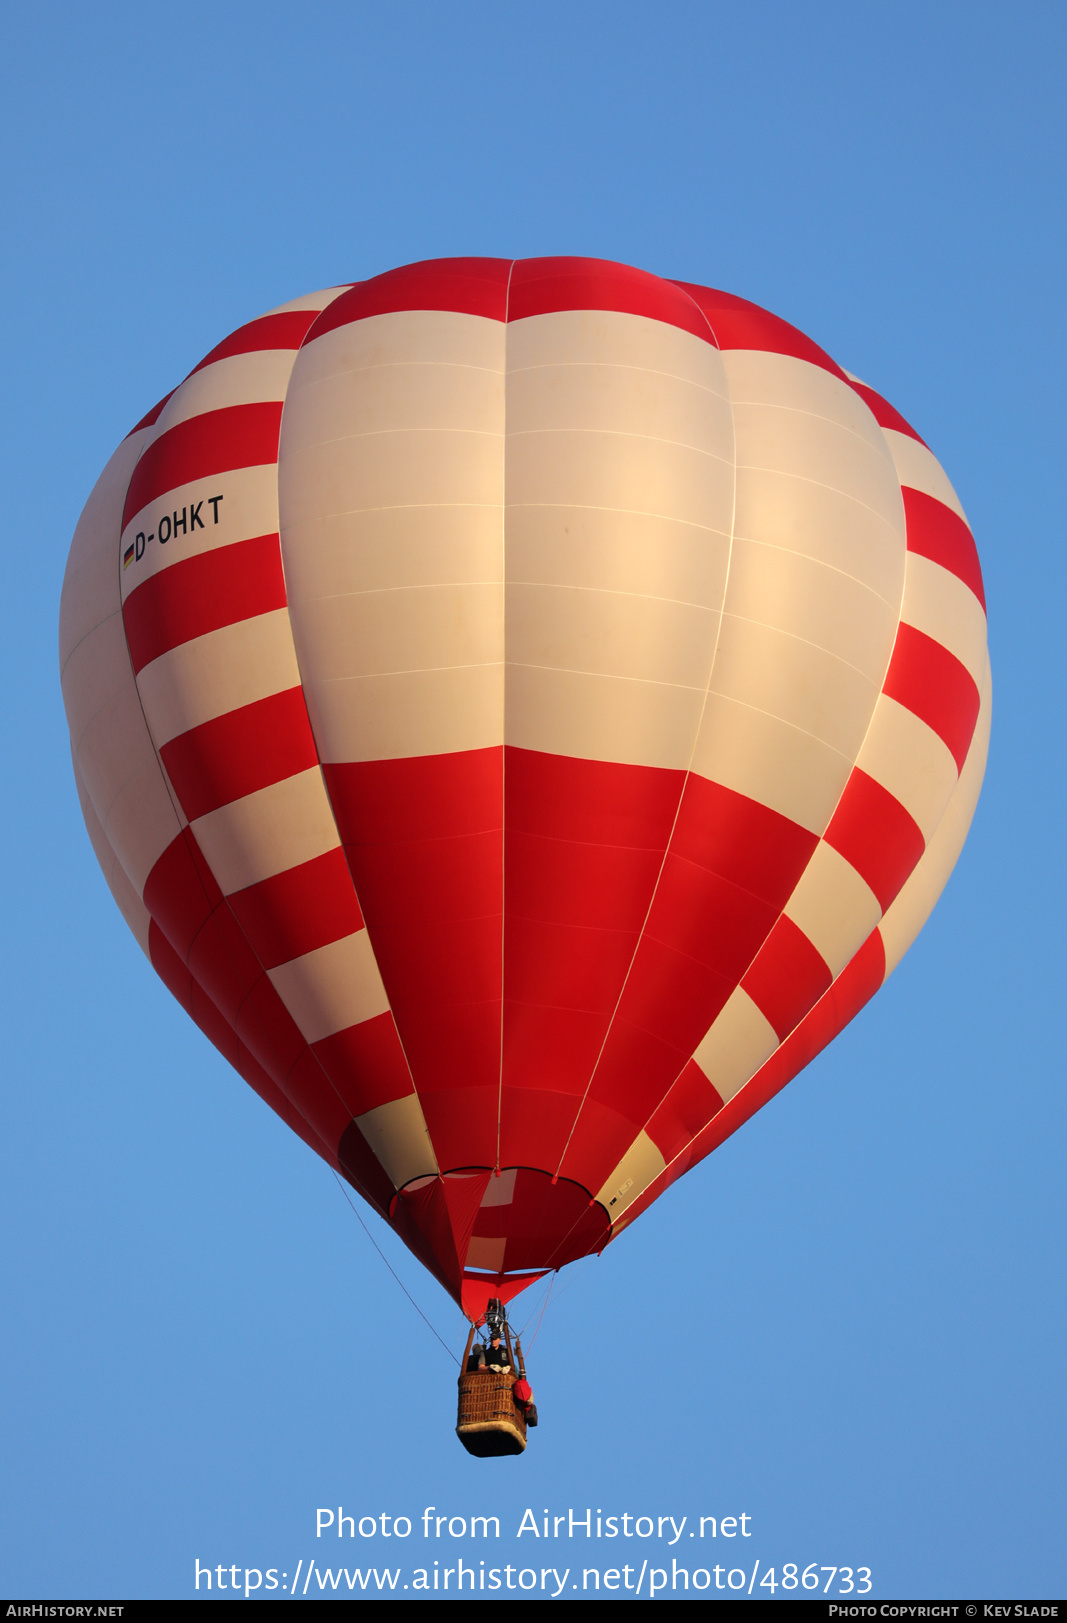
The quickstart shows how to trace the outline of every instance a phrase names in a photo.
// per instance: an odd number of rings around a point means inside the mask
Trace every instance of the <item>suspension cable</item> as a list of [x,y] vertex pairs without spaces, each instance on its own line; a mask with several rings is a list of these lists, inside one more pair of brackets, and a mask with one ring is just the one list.
[[398,1275],[381,1249],[351,1198],[345,1185],[336,1172],[333,1174],[345,1198],[367,1237],[392,1276],[416,1311],[453,1361],[458,1366],[460,1361],[435,1328],[427,1316],[419,1306]]
[[536,1327],[530,1339],[528,1346],[532,1348],[540,1329],[558,1274],[554,1271],[550,1279],[549,1286],[542,1304]]

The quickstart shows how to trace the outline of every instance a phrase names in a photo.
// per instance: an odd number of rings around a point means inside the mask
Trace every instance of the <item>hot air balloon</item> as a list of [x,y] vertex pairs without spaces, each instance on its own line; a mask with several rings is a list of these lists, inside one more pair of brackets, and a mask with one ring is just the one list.
[[798,1073],[875,993],[920,930],[960,853],[982,781],[989,728],[989,677],[982,572],[962,508],[937,459],[901,415],[794,327],[740,297],[595,259],[433,260],[292,301],[226,337],[119,445],[76,527],[64,586],[60,654],[76,776],[89,835],[116,901],[156,971],[207,1036],[264,1100],[393,1227],[474,1322],[537,1278],[602,1248]]

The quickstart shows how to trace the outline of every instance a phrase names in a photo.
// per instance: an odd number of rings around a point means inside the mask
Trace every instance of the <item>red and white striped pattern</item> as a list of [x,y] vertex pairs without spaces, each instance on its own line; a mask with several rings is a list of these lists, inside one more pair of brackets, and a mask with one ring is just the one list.
[[457,260],[412,266],[287,305],[231,335],[122,443],[89,502],[71,549],[61,631],[65,692],[87,826],[118,903],[167,984],[261,1094],[368,1197],[468,1308],[603,1244],[800,1068],[863,1004],[921,927],[959,851],[980,785],[988,726],[988,666],[980,569],[961,508],[936,460],[899,414],[784,321],[731,296],[602,262]]

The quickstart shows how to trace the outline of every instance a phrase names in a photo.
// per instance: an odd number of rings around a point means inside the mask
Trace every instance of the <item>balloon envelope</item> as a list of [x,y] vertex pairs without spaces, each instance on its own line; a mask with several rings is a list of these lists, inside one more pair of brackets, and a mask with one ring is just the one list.
[[803,1067],[870,998],[921,928],[961,850],[985,768],[989,685],[982,575],[961,505],[932,452],[897,412],[793,327],[743,299],[602,261],[431,261],[294,301],[232,333],[121,443],[89,499],[70,552],[61,615],[61,660],[76,774],[89,833],[115,898],[155,969],[209,1038],[280,1116],[381,1213],[468,1312],[604,1245]]

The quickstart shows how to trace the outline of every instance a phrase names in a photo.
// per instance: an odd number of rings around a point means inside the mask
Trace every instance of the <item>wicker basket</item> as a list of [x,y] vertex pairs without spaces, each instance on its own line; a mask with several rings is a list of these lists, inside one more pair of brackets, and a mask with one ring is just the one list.
[[515,1378],[514,1374],[497,1374],[487,1369],[461,1374],[458,1381],[459,1392],[457,1434],[464,1447],[472,1454],[481,1457],[520,1454],[526,1448],[526,1427],[524,1415],[511,1396]]

